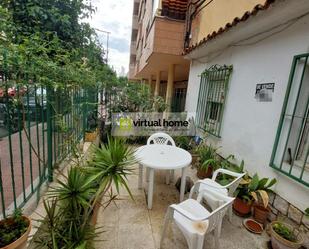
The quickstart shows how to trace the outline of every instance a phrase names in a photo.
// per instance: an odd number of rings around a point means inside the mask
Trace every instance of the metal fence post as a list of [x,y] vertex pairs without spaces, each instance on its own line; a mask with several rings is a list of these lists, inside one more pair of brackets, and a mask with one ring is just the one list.
[[85,134],[87,127],[87,113],[88,105],[87,101],[88,101],[87,97],[87,93],[85,89],[83,89],[83,95],[82,100],[83,98],[82,105],[82,110],[83,114],[82,112],[83,126],[83,139],[85,139]]
[[52,88],[48,86],[46,90],[47,94],[47,136],[47,157],[48,177],[48,181],[51,182],[53,181],[53,143],[52,138],[53,140],[52,131],[52,112],[53,114],[51,102],[52,102]]

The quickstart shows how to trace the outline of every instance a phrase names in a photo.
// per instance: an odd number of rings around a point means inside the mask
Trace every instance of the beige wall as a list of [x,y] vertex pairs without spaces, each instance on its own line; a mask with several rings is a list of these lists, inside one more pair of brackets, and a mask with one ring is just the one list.
[[232,21],[236,17],[241,17],[246,11],[250,11],[258,4],[264,4],[266,0],[214,0],[199,13],[195,18],[192,23],[192,28],[191,32],[192,34],[191,45],[201,40],[209,34],[215,31],[219,30],[219,28],[224,27],[227,23]]
[[170,54],[175,55],[181,55],[183,51],[184,39],[184,22],[180,21],[173,21],[163,18],[156,18],[155,25],[154,49],[154,52]]
[[[149,79],[149,77],[154,76],[159,72],[161,72],[161,76],[167,81],[167,77],[163,77],[165,71],[167,75],[168,68],[171,64],[175,65],[175,80],[186,80],[188,76],[189,66],[189,61],[185,60],[182,55],[184,43],[185,21],[176,20],[160,16],[161,12],[157,12],[154,16],[153,10],[152,1],[140,1],[141,3],[138,18],[138,31],[136,47],[136,62],[135,67],[130,70],[130,76],[131,78],[135,77],[141,79]],[[154,1],[154,3],[159,5],[161,3]]]
[[136,73],[144,69],[148,62],[149,58],[153,53],[173,55],[181,56],[182,55],[184,39],[184,22],[174,21],[164,18],[156,16],[149,30],[148,34],[145,33],[143,46],[138,49],[137,57],[139,61],[138,68],[136,71]]

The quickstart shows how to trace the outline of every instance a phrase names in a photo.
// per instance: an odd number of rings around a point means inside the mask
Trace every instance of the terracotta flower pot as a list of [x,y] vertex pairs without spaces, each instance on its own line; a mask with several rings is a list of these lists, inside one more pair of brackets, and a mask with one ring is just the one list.
[[85,132],[85,142],[94,142],[96,139],[97,135],[97,131],[93,131],[95,132]]
[[[277,234],[273,228],[273,225],[277,223],[278,223],[278,221],[274,221],[270,224],[270,228],[271,244],[273,249],[297,249],[301,247],[303,242],[303,238],[299,235],[297,237],[297,241],[295,242],[290,241],[286,239],[285,239],[278,234]],[[284,223],[283,222],[284,226],[285,226],[293,230],[293,228],[291,225]]]
[[207,170],[206,170],[199,168],[197,170],[197,176],[199,179],[210,178],[212,177],[213,171],[212,167],[210,165]]
[[[26,217],[27,216],[22,216],[24,220],[26,220],[28,223],[29,224],[27,229],[25,233],[19,238],[10,244],[0,248],[1,249],[21,249],[26,248],[27,240],[28,240],[28,236],[31,230],[31,222],[30,218]],[[10,217],[9,219],[0,221],[0,223],[3,223],[8,221],[6,220],[10,220]]]
[[247,202],[243,200],[238,197],[234,200],[233,204],[233,208],[236,212],[238,214],[241,216],[245,216],[249,214],[250,214],[252,208],[252,204]]
[[254,214],[253,216],[256,221],[262,224],[265,224],[267,220],[268,215],[270,211],[269,207],[265,208],[263,205],[257,204],[255,205],[254,206]]

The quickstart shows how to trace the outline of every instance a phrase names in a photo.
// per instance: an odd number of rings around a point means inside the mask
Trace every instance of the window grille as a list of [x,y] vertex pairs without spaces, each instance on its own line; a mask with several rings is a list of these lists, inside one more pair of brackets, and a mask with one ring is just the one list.
[[207,132],[215,136],[220,137],[220,132],[222,123],[222,119],[224,110],[225,101],[227,93],[229,79],[232,71],[232,66],[225,66],[214,65],[202,73],[201,78],[198,100],[197,109],[196,120],[198,127]]
[[174,91],[172,105],[172,111],[175,112],[183,112],[185,108],[186,95],[187,89],[185,88],[175,88]]
[[295,56],[293,61],[288,84],[285,98],[279,123],[272,154],[270,166],[284,174],[309,187],[309,164],[308,160],[309,148],[309,114],[309,65],[308,61],[309,53]]

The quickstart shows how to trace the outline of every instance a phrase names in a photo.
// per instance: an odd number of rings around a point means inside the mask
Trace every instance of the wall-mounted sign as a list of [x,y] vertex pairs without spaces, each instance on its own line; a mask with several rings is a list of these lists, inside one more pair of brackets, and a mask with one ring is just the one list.
[[275,83],[260,83],[262,84],[257,84],[256,87],[255,98],[260,102],[271,102],[273,96]]

